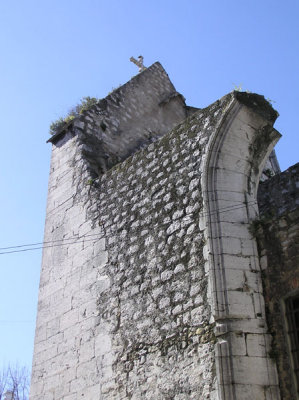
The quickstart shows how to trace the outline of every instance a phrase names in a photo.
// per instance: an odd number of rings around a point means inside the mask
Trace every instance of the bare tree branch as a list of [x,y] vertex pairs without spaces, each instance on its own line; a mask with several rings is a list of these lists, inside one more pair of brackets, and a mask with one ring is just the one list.
[[7,367],[3,367],[0,371],[0,400],[29,400],[30,375],[29,370],[25,367],[21,367],[17,364],[13,365],[8,365]]
[[7,386],[8,382],[8,370],[7,368],[3,368],[3,370],[0,370],[0,400],[3,400],[5,391],[6,391]]

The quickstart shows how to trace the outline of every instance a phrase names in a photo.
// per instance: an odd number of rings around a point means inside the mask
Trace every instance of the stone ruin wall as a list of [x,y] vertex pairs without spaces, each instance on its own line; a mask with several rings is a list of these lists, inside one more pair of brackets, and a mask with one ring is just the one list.
[[[57,240],[57,246],[44,249],[41,275],[31,392],[31,399],[59,400],[94,399],[218,399],[219,372],[226,362],[235,362],[237,384],[234,389],[236,398],[248,399],[254,394],[276,399],[276,380],[266,354],[256,358],[255,347],[267,330],[254,325],[261,322],[259,273],[251,269],[250,260],[257,260],[254,251],[246,247],[248,232],[240,239],[227,232],[226,243],[239,244],[225,255],[230,264],[231,281],[227,291],[231,297],[230,313],[217,318],[233,318],[229,331],[221,331],[226,324],[216,326],[209,251],[207,247],[205,193],[206,188],[202,188],[203,173],[209,141],[226,119],[229,107],[237,102],[238,94],[230,94],[206,109],[199,110],[159,140],[191,112],[173,87],[161,66],[156,64],[118,90],[122,96],[112,94],[100,105],[85,113],[52,138],[53,146],[44,242]],[[151,95],[143,96],[137,104],[130,97],[139,90],[138,81],[148,85],[147,90]],[[248,334],[239,336],[242,313],[246,315]],[[220,384],[225,392],[232,383],[230,375],[226,374]],[[247,310],[238,302],[248,298],[258,302]],[[237,211],[234,229],[240,229],[244,216]],[[234,345],[233,353],[222,352],[227,340]],[[240,292],[244,277],[251,294]],[[235,203],[239,205],[245,193],[236,193]],[[248,379],[243,368],[248,365],[253,375]],[[151,85],[151,73],[155,82],[160,79],[161,86]],[[129,129],[136,118],[138,129]],[[157,129],[163,119],[165,124],[161,132]],[[244,112],[239,118],[248,118],[248,110]],[[242,146],[249,147],[248,135]],[[127,159],[128,154],[146,146]]]
[[[40,286],[31,393],[31,399],[42,399],[113,398],[173,398],[175,392],[177,398],[211,397],[215,388],[215,369],[213,352],[215,340],[206,296],[207,284],[202,257],[203,238],[199,231],[198,218],[201,205],[200,174],[202,148],[206,141],[206,130],[200,127],[208,125],[203,115],[181,127],[171,135],[111,169],[99,179],[94,179],[94,165],[88,153],[94,126],[90,121],[91,116],[87,113],[62,134],[56,136],[52,154],[45,236],[45,241],[57,241],[58,246],[44,249]],[[184,116],[180,102],[177,113]],[[153,118],[151,114],[150,121],[144,120],[149,126]],[[190,197],[184,195],[190,191]]]
[[207,298],[208,281],[204,266],[203,251],[204,239],[198,223],[202,206],[202,197],[200,185],[202,165],[202,155],[208,136],[203,126],[207,119],[204,114],[192,117],[164,138],[111,170],[96,182],[95,194],[100,190],[99,221],[106,233],[109,259],[102,273],[110,283],[105,292],[97,296],[102,329],[107,324],[105,335],[110,334],[112,350],[117,349],[111,370],[113,380],[101,387],[107,398],[160,399],[213,398],[215,390],[215,375],[214,348],[216,340],[214,335],[209,302]]
[[284,304],[284,300],[291,295],[298,294],[299,290],[299,214],[298,210],[299,200],[299,163],[260,185],[258,198],[260,211],[260,217],[255,226],[255,233],[258,238],[259,249],[263,271],[263,279],[268,325],[273,338],[272,343],[271,355],[277,362],[282,399],[289,400],[297,399],[292,370],[290,351],[288,347]]
[[[58,240],[63,237],[66,245],[45,249],[39,303],[33,381],[31,399],[38,399],[41,393],[45,393],[45,399],[72,399],[82,395],[88,398],[99,398],[99,390],[104,398],[164,398],[212,398],[215,385],[214,347],[215,339],[207,295],[207,275],[204,269],[203,250],[204,240],[198,223],[202,200],[200,184],[202,155],[212,124],[205,130],[208,120],[203,112],[188,120],[166,137],[113,168],[100,178],[90,181],[89,167],[82,156],[76,137],[62,137],[53,150],[45,240]],[[69,244],[74,236],[83,237],[78,243]]]
[[[77,135],[82,147],[82,155],[89,163],[93,177],[97,177],[138,150],[150,144],[168,132],[189,115],[197,109],[186,106],[184,97],[177,92],[160,63],[157,62],[140,74],[136,75],[128,82],[114,91],[95,105],[67,125],[47,141],[55,144],[67,131],[71,135]],[[82,137],[81,131],[74,129],[74,122],[77,128],[84,128],[85,133]]]

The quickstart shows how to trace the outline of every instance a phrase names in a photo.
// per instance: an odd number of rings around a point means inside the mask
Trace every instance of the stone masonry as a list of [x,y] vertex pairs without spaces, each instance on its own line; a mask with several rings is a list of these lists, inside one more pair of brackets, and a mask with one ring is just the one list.
[[44,248],[40,285],[30,400],[124,399],[179,400],[187,399],[264,400],[281,399],[275,358],[271,357],[272,337],[267,324],[261,265],[256,240],[250,229],[259,216],[256,194],[260,178],[280,171],[272,148],[280,136],[273,127],[277,114],[262,96],[237,92],[229,94],[205,109],[198,110],[185,104],[184,98],[177,92],[160,64],[155,63],[70,123],[52,137],[52,152],[47,211],[44,240],[54,245]]
[[254,233],[258,239],[259,250],[261,257],[261,264],[263,271],[263,280],[268,324],[272,339],[271,355],[277,362],[282,398],[286,400],[298,399],[298,389],[293,378],[291,358],[286,338],[287,334],[287,329],[284,300],[293,295],[298,295],[299,289],[299,215],[298,207],[299,203],[299,164],[296,164],[283,173],[272,178],[260,185],[258,198],[260,207],[260,216],[254,225]]

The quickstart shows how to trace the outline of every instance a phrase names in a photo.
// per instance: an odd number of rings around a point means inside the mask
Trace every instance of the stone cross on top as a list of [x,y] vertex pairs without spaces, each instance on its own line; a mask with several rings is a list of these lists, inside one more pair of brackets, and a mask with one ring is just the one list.
[[130,58],[130,61],[134,63],[134,64],[138,66],[139,70],[139,72],[141,72],[145,70],[146,68],[143,63],[143,56],[140,55],[137,60],[133,57]]

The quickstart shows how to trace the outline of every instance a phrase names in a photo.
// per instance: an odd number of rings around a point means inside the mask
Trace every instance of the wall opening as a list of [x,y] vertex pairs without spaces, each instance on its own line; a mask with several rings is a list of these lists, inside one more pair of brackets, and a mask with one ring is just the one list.
[[285,300],[285,307],[287,323],[287,330],[289,337],[289,343],[292,360],[295,381],[297,393],[297,397],[299,394],[299,294],[296,295]]

